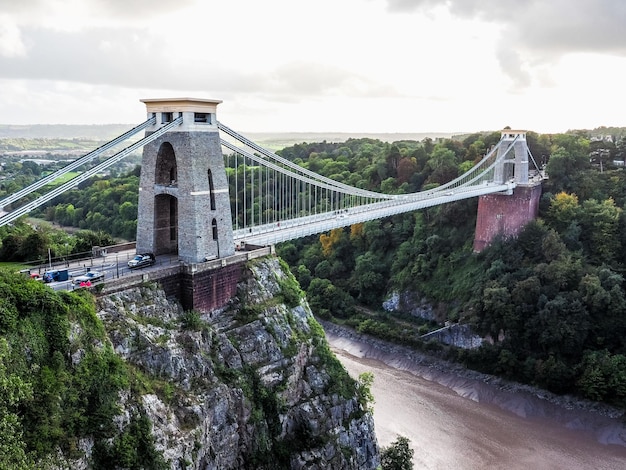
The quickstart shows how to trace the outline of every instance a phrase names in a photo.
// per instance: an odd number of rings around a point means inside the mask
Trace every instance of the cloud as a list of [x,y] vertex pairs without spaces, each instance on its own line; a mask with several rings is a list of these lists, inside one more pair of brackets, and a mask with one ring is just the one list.
[[19,55],[0,54],[0,78],[38,80],[56,80],[89,84],[113,85],[131,88],[172,89],[201,89],[212,88],[219,89],[232,88],[236,91],[250,85],[254,79],[253,74],[244,69],[231,69],[209,54],[199,55],[193,60],[178,56],[161,41],[146,31],[124,28],[98,28],[88,31],[53,31],[35,28],[23,28],[22,34],[26,52]]
[[102,16],[113,19],[126,18],[152,17],[173,12],[194,4],[197,0],[66,0],[20,0],[2,2],[1,8],[3,12],[14,15],[26,21],[30,18],[31,21],[43,20],[52,12],[68,12],[72,11],[89,12],[92,17]]
[[[462,19],[477,20],[500,25],[500,32],[497,47],[501,67],[512,79],[518,87],[530,84],[533,69],[558,60],[567,54],[584,53],[608,54],[626,58],[626,35],[623,30],[626,23],[626,2],[619,0],[448,0],[443,3],[450,14]],[[434,11],[442,6],[442,2],[435,0],[387,0],[388,10],[397,13],[416,12],[425,13]]]
[[0,15],[0,57],[15,57],[24,56],[26,53],[26,47],[22,39],[20,29],[5,15]]
[[336,66],[297,59],[260,68],[243,67],[237,61],[232,65],[219,54],[199,52],[186,56],[178,49],[178,42],[167,44],[148,30],[121,27],[115,28],[95,28],[88,31],[57,31],[35,28],[22,28],[23,47],[20,54],[0,54],[0,79],[56,80],[96,85],[110,85],[131,88],[210,90],[214,93],[252,93],[286,102],[298,101],[319,96],[340,95],[367,97],[395,96],[399,93],[392,87]]
[[331,65],[296,60],[279,66],[272,70],[259,84],[261,88],[274,94],[286,96],[298,96],[306,99],[318,96],[345,96],[374,98],[379,97],[392,97],[400,94],[391,86],[382,85],[359,74]]
[[112,17],[136,17],[137,15],[148,16],[157,16],[179,10],[195,4],[195,0],[95,0],[91,0],[90,4],[93,9]]

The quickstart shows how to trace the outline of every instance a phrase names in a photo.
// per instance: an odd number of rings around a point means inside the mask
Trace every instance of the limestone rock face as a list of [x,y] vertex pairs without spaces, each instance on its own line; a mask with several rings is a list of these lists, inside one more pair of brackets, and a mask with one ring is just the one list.
[[360,401],[356,385],[331,354],[320,326],[314,319],[304,298],[293,300],[295,282],[289,273],[285,272],[276,258],[268,257],[251,263],[238,289],[238,295],[225,310],[204,315],[194,312],[183,312],[178,302],[167,298],[162,290],[154,286],[135,288],[98,298],[98,315],[104,323],[115,351],[143,377],[146,383],[143,392],[121,400],[122,410],[118,425],[122,429],[131,413],[138,411],[150,419],[156,451],[161,452],[170,469],[375,469],[380,463],[372,416]]
[[406,312],[416,317],[425,319],[426,320],[438,320],[436,312],[432,305],[428,303],[425,299],[420,297],[418,293],[405,291],[400,293],[396,292],[392,292],[382,305],[383,309],[390,312]]

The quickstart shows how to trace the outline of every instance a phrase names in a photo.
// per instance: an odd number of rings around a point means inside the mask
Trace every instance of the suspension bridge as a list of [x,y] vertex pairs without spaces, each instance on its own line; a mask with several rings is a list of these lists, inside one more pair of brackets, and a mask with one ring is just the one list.
[[[255,143],[216,119],[216,108],[219,101],[183,98],[166,100],[142,100],[148,107],[148,117],[146,121],[66,166],[0,201],[0,210],[11,209],[0,218],[0,227],[8,224],[119,162],[143,146],[143,156],[140,186],[137,249],[160,253],[181,253],[181,260],[193,263],[231,255],[235,249],[248,245],[269,245],[346,226],[464,199],[495,194],[512,195],[517,187],[538,185],[543,177],[528,148],[524,131],[503,130],[501,139],[473,168],[450,182],[429,190],[407,194],[385,194],[343,184],[304,168]],[[79,175],[43,194],[38,192],[65,175],[87,166]],[[120,150],[120,146],[142,132],[146,134]],[[18,201],[37,196],[25,204],[17,205]]]

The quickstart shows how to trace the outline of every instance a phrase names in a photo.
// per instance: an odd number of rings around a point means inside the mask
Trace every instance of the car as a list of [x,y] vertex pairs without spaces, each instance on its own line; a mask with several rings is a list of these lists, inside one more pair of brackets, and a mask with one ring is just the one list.
[[151,253],[144,253],[142,254],[137,254],[133,259],[129,260],[127,264],[130,269],[134,269],[152,265],[156,262],[154,255]]
[[43,276],[43,281],[47,283],[53,282],[57,282],[66,281],[69,279],[69,274],[67,268],[62,270],[50,271],[45,272]]
[[73,284],[78,285],[82,283],[88,283],[92,284],[96,282],[104,280],[104,273],[96,271],[90,271],[85,274],[74,278],[73,279]]

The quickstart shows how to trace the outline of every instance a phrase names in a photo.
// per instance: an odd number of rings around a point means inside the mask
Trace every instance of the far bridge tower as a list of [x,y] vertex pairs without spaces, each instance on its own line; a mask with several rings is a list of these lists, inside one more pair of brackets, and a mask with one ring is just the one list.
[[496,236],[511,237],[517,236],[524,226],[537,217],[542,187],[541,182],[542,178],[537,170],[535,177],[529,177],[529,159],[531,155],[527,145],[526,131],[505,129],[502,133],[497,158],[503,157],[502,161],[494,170],[494,183],[501,184],[511,181],[516,184],[513,194],[496,193],[485,195],[479,197],[475,236],[473,247],[475,252],[480,252],[494,240]]

